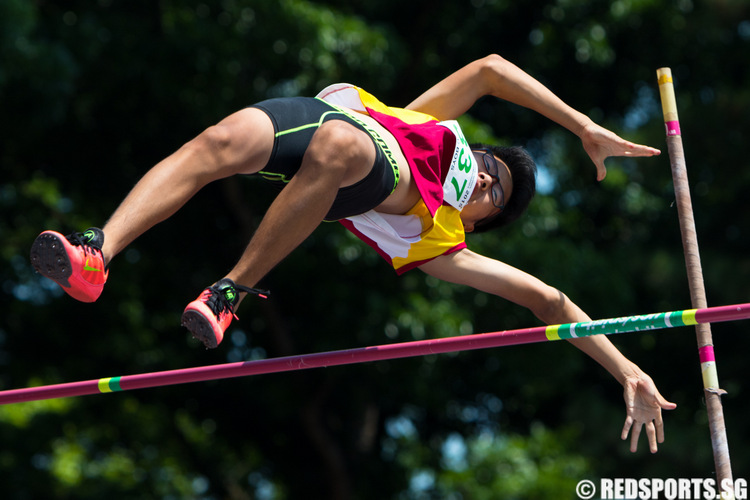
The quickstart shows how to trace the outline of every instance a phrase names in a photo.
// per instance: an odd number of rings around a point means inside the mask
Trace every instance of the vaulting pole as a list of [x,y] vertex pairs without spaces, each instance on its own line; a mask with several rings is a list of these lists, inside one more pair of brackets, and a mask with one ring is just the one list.
[[688,310],[559,325],[409,342],[327,352],[173,370],[11,390],[0,391],[0,404],[6,404],[138,389],[228,378],[351,364],[443,353],[567,339],[602,334],[611,334],[669,328],[712,322],[730,321],[750,318],[750,303],[697,310],[693,309]]
[[[686,165],[672,77],[671,68],[659,68],[657,72],[658,81],[667,136],[667,142],[672,172],[678,215],[682,237],[692,305],[695,308],[707,308],[707,302],[687,174]],[[719,386],[714,353],[711,329],[709,324],[700,324],[696,326],[698,350],[702,373],[707,410],[717,478],[719,482],[732,479],[731,465],[721,400],[721,395],[725,393]]]

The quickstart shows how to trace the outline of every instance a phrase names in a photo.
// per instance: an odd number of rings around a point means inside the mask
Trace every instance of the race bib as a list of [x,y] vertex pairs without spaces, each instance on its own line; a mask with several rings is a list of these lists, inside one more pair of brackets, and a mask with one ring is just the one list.
[[453,120],[440,122],[438,123],[452,131],[456,138],[456,144],[449,170],[443,185],[443,189],[444,201],[455,208],[460,211],[465,206],[472,194],[475,186],[478,175],[478,167],[471,149],[460,128],[457,121]]

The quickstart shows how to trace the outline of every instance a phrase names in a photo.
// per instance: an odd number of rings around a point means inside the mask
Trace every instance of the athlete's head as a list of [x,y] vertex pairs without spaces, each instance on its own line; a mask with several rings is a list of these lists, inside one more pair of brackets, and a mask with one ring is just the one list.
[[[528,207],[536,191],[536,164],[525,149],[517,146],[509,147],[472,144],[471,149],[481,156],[480,172],[485,171],[492,175],[492,159],[496,162],[499,175],[494,175],[493,184],[505,185],[505,189],[495,188],[493,193],[490,185],[489,197],[496,209],[492,211],[492,215],[473,223],[473,232],[483,232],[509,224],[521,216]],[[511,190],[507,189],[507,178],[503,183],[503,176],[507,176],[509,171]],[[489,156],[490,151],[495,158]],[[504,199],[500,201],[501,193]]]

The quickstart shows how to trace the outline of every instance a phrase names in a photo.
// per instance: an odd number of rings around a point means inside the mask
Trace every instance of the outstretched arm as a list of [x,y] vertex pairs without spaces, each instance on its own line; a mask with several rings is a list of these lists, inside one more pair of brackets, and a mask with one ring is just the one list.
[[[531,310],[539,319],[548,324],[561,324],[592,320],[561,292],[545,284],[536,278],[508,265],[464,249],[454,253],[440,257],[420,266],[423,271],[441,280],[467,285],[479,290],[507,299]],[[603,335],[572,339],[570,342],[598,362],[623,385],[626,408],[626,418],[621,437],[625,440],[630,432],[631,438],[630,450],[635,452],[642,429],[644,425],[651,453],[657,452],[657,443],[663,442],[664,438],[661,409],[673,409],[677,406],[663,398],[650,377],[628,359]]]
[[470,109],[480,97],[491,95],[538,112],[574,133],[582,140],[584,148],[596,166],[598,180],[602,180],[606,174],[604,159],[610,156],[650,156],[661,154],[658,149],[632,143],[623,139],[593,122],[590,118],[569,106],[538,81],[516,66],[498,55],[491,55],[467,65],[449,76],[431,88],[407,106],[407,108],[426,113],[442,120],[455,119]]

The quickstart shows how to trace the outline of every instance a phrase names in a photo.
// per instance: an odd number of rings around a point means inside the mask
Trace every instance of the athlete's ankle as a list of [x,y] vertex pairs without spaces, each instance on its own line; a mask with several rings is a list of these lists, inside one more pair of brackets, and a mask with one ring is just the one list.
[[119,254],[122,249],[118,249],[116,240],[110,238],[111,234],[104,230],[103,231],[105,235],[104,243],[101,250],[105,266],[109,266],[112,260]]
[[241,290],[241,288],[246,288],[253,289],[257,284],[260,280],[260,278],[256,278],[253,273],[254,269],[249,270],[246,272],[239,272],[235,269],[234,269],[221,279],[226,279],[231,280],[233,284],[239,286]]
[[105,268],[109,268],[110,263],[112,259],[114,256],[107,253],[103,250],[102,251],[102,256]]

